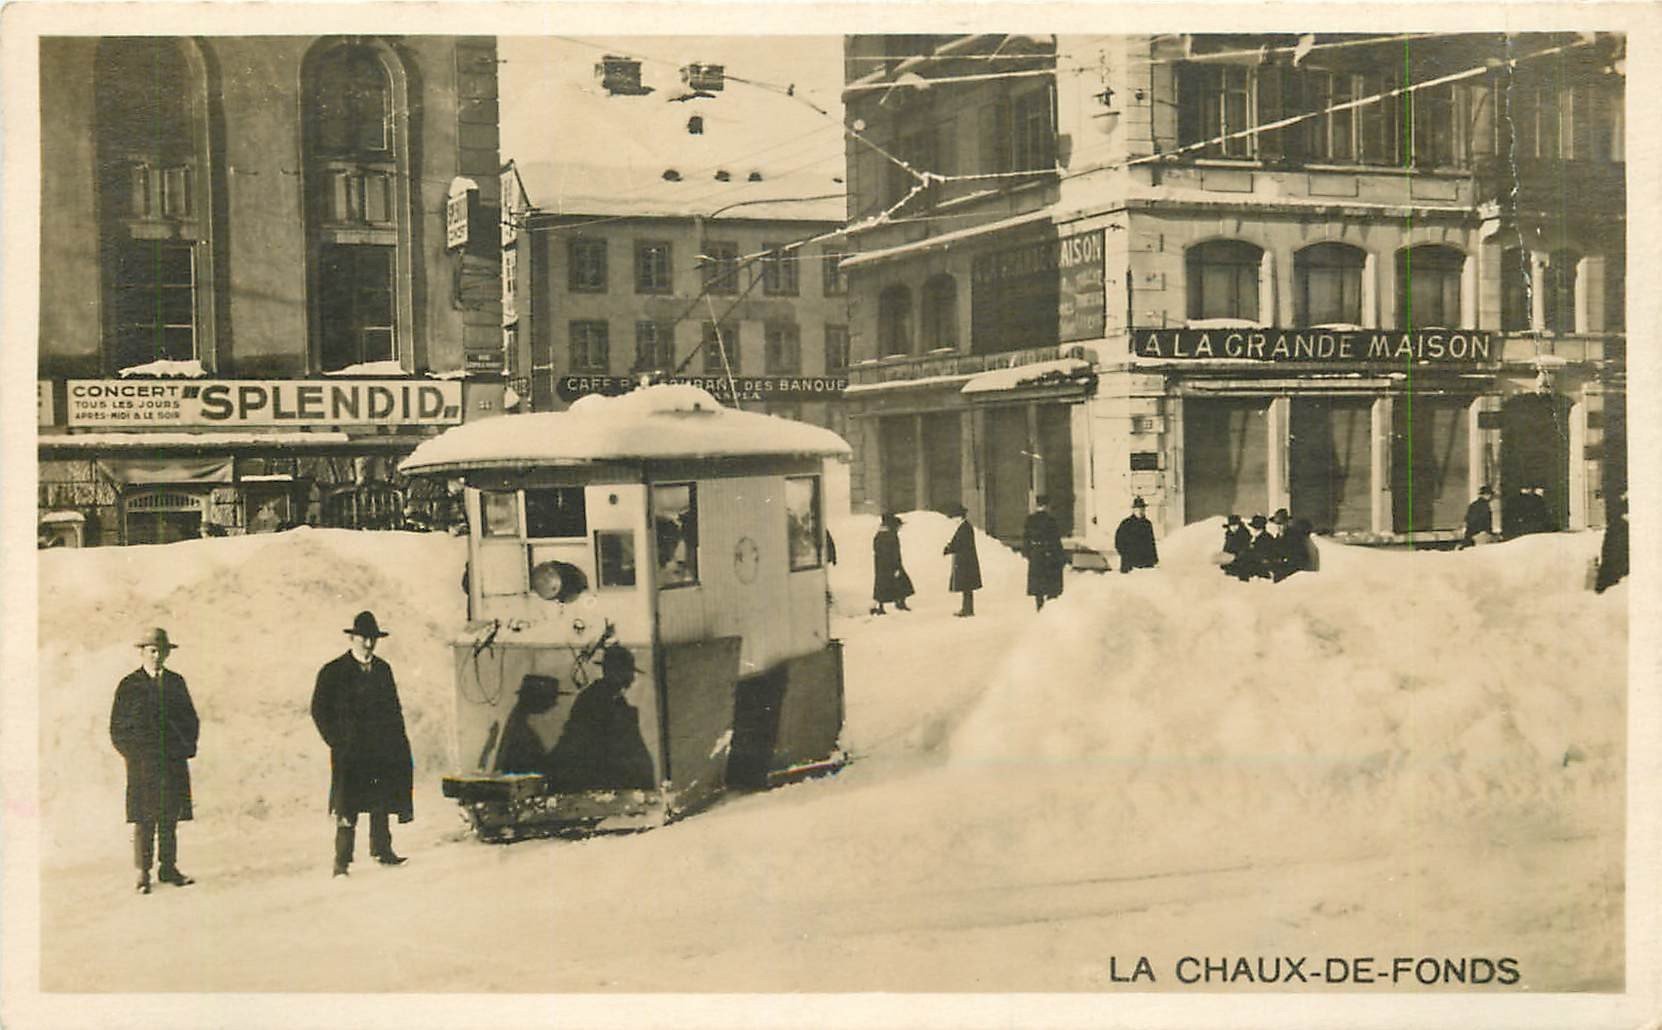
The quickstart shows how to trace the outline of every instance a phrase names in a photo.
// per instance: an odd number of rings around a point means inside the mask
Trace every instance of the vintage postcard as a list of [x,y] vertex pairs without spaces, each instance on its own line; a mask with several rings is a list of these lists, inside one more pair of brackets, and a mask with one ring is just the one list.
[[1637,5],[958,5],[20,4],[0,13],[5,60],[5,960],[0,1017],[8,1026],[1658,1026],[1658,941],[1657,357],[1628,333],[1657,323],[1656,7]]

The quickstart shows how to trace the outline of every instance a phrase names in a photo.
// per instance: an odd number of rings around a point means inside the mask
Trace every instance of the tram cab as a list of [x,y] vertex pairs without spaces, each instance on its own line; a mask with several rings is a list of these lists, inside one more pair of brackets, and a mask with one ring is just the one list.
[[824,428],[721,406],[708,392],[686,385],[659,385],[615,397],[584,396],[567,411],[500,416],[456,427],[421,445],[400,466],[405,474],[441,476],[462,490],[468,524],[467,619],[453,640],[457,770],[443,781],[482,837],[498,839],[555,831],[649,827],[694,810],[733,787],[759,788],[838,767],[843,710],[841,643],[830,638],[826,566],[824,462],[849,455],[847,442]]

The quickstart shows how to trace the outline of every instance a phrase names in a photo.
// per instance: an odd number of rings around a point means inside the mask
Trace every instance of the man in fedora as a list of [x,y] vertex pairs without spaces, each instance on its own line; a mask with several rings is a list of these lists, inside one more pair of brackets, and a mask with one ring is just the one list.
[[954,532],[942,554],[951,556],[951,569],[949,583],[949,590],[960,594],[962,599],[960,610],[953,614],[960,617],[974,616],[974,592],[982,586],[982,581],[973,527],[968,520],[966,507],[960,503],[951,506],[947,513],[949,518],[956,520]]
[[110,720],[111,741],[126,762],[126,819],[134,825],[134,858],[138,871],[137,892],[150,894],[152,857],[160,858],[156,880],[182,888],[195,881],[178,870],[176,822],[193,819],[188,760],[196,754],[199,721],[183,677],[163,667],[173,647],[164,628],[148,629],[137,642],[142,666],[123,678],[116,689]]
[[1127,573],[1139,568],[1155,568],[1158,563],[1158,554],[1153,528],[1146,515],[1146,502],[1139,496],[1135,496],[1132,503],[1132,511],[1117,527],[1115,535],[1115,550],[1120,559],[1120,572]]
[[348,651],[324,665],[318,673],[311,706],[314,722],[331,751],[331,782],[328,808],[335,818],[334,876],[346,875],[353,856],[357,819],[360,812],[370,813],[369,843],[372,856],[383,865],[397,866],[406,860],[393,852],[388,815],[396,813],[401,824],[413,820],[413,761],[393,674],[387,662],[373,654],[380,638],[389,635],[380,629],[372,611],[360,611],[346,632],[350,642]]

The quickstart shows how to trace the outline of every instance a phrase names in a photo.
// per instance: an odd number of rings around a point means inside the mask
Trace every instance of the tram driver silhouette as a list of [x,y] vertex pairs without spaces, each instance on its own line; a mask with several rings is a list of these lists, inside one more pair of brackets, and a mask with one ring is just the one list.
[[624,694],[638,672],[632,652],[615,644],[604,652],[601,663],[602,675],[578,695],[559,739],[547,761],[550,790],[557,792],[597,789],[650,789],[656,786],[654,765],[641,733],[638,712]]

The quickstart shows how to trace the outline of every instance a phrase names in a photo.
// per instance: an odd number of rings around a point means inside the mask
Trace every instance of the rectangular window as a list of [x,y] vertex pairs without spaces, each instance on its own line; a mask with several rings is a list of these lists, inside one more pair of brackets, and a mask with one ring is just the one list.
[[830,376],[845,374],[849,363],[849,333],[847,325],[825,325],[824,330],[825,352],[825,375]]
[[636,241],[635,246],[635,288],[637,293],[672,293],[672,244],[664,241]]
[[117,251],[113,301],[114,365],[119,369],[161,360],[188,360],[195,357],[194,255],[190,244],[140,240],[127,243]]
[[767,374],[792,375],[801,373],[800,330],[795,323],[773,323],[765,327],[765,370]]
[[519,495],[517,491],[483,491],[480,498],[480,505],[482,522],[481,537],[519,537]]
[[1012,103],[1012,171],[1046,171],[1054,168],[1054,144],[1055,136],[1052,117],[1052,96],[1051,89],[1047,86],[1015,97]]
[[674,322],[655,322],[642,320],[635,323],[635,371],[672,371],[674,367]]
[[1457,153],[1456,136],[1456,98],[1453,83],[1441,86],[1422,89],[1408,95],[1408,103],[1413,129],[1413,164],[1422,167],[1451,167],[1462,163]]
[[568,288],[577,292],[604,292],[607,288],[607,245],[605,240],[581,239],[570,239],[568,243]]
[[977,122],[978,169],[981,174],[997,174],[1010,171],[1011,148],[1010,144],[1012,112],[1008,97],[1002,97],[995,102],[982,105],[978,111]]
[[738,279],[739,249],[737,243],[720,241],[705,241],[701,265],[703,276],[703,286],[707,292],[719,294],[734,294],[738,292]]
[[738,325],[734,323],[724,323],[718,326],[710,321],[702,324],[702,338],[703,370],[710,374],[737,374],[741,371]]
[[532,539],[581,538],[587,536],[585,489],[576,486],[532,489],[525,490],[526,536]]
[[847,253],[839,248],[827,247],[822,250],[822,261],[823,293],[827,296],[845,295],[847,291],[847,278],[841,267],[841,262]]
[[819,476],[786,477],[786,506],[787,532],[791,572],[822,567],[823,531],[821,515]]
[[[1357,108],[1360,158],[1362,163],[1374,165],[1396,165],[1399,161],[1398,147],[1399,131],[1398,108],[1399,98],[1387,97],[1379,101]],[[1365,74],[1361,77],[1361,96],[1374,96],[1396,89],[1400,83],[1395,75]]]
[[1335,111],[1331,108],[1357,99],[1358,77],[1348,73],[1310,72],[1304,81],[1306,111],[1323,112],[1307,122],[1306,151],[1311,160],[1319,162],[1348,163],[1356,160],[1356,142],[1359,108]]
[[665,588],[696,584],[698,580],[698,553],[699,541],[696,496],[696,484],[655,484],[652,495],[652,512],[656,550],[656,579],[658,587]]
[[569,362],[572,372],[594,372],[605,373],[609,367],[609,357],[608,322],[595,320],[573,320],[569,327]]
[[338,370],[355,364],[396,359],[394,318],[393,247],[387,245],[326,245],[321,253],[319,277],[320,296],[319,315],[322,335],[321,360],[323,372]]
[[767,242],[762,245],[767,253],[762,262],[763,286],[765,294],[796,296],[799,292],[799,265],[797,251],[785,251],[782,244]]
[[1249,158],[1255,155],[1255,137],[1248,135],[1232,135],[1251,127],[1252,108],[1251,81],[1249,69],[1239,66],[1189,64],[1179,70],[1179,143],[1183,146],[1196,146],[1189,154],[1231,158]]
[[598,531],[594,534],[599,588],[634,587],[637,581],[634,533],[627,531]]

